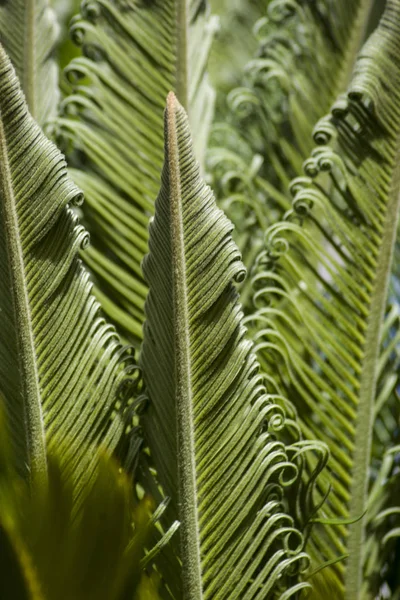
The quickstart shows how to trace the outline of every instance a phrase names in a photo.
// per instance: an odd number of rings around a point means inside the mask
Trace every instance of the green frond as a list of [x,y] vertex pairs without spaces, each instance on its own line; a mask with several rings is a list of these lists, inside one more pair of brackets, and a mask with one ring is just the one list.
[[59,99],[58,80],[58,69],[53,54],[58,35],[58,26],[54,11],[51,7],[49,0],[3,0],[0,4],[0,42],[4,47],[13,64],[22,87],[30,113],[41,126],[55,116]]
[[[240,86],[229,92],[227,110],[222,121],[213,125],[208,156],[208,164],[218,201],[235,225],[238,233],[235,239],[239,244],[247,269],[251,269],[266,228],[290,208],[291,199],[289,185],[292,178],[302,174],[302,164],[313,148],[312,131],[317,121],[326,114],[339,94],[345,91],[349,78],[367,23],[371,0],[323,0],[316,2],[305,0],[273,0],[265,10],[265,15],[257,21],[254,31],[258,39],[258,52],[246,65]],[[242,302],[248,311],[249,287],[248,283],[243,287]]]
[[274,0],[269,4],[266,16],[258,21],[255,28],[259,42],[259,49],[256,57],[246,65],[242,89],[238,88],[230,93],[229,102],[240,122],[249,126],[242,133],[255,151],[261,154],[265,160],[263,173],[266,179],[285,191],[292,178],[301,172],[302,163],[312,149],[312,130],[315,124],[329,109],[334,99],[346,88],[367,22],[372,0],[327,0],[317,3],[310,3],[303,0]]
[[[180,555],[182,562],[183,593],[176,582],[168,583],[176,574],[161,565],[162,574],[171,588],[178,588],[174,596],[192,600],[214,598],[234,600],[288,598],[308,584],[297,580],[309,562],[303,550],[303,538],[293,519],[285,510],[286,496],[291,496],[294,505],[302,497],[311,507],[313,480],[302,482],[302,461],[307,448],[300,441],[287,448],[278,438],[278,432],[287,428],[282,407],[265,390],[251,343],[246,340],[235,282],[240,282],[245,274],[238,250],[231,237],[232,225],[217,206],[210,188],[203,183],[193,153],[187,117],[172,92],[168,97],[165,119],[165,161],[155,214],[150,226],[149,254],[144,258],[143,271],[150,290],[146,302],[146,318],[141,361],[150,404],[143,417],[143,428],[157,472],[157,480],[171,500],[170,517],[180,520]],[[326,458],[319,444],[314,444],[317,472]]]
[[147,289],[142,277],[140,263],[147,250],[147,227],[149,218],[153,213],[163,159],[163,111],[167,92],[174,90],[188,110],[197,141],[196,154],[201,161],[213,112],[214,94],[204,73],[216,21],[209,17],[207,3],[199,0],[166,0],[142,1],[87,0],[82,3],[81,14],[73,20],[71,31],[74,40],[82,46],[82,56],[72,61],[65,71],[74,89],[61,105],[63,114],[57,124],[60,144],[64,140],[72,175],[85,194],[84,219],[91,236],[91,246],[82,258],[96,278],[95,292],[105,312],[129,340],[138,345],[142,338],[142,327]]
[[[318,145],[304,165],[305,175],[292,181],[290,188],[293,197],[292,208],[267,231],[265,249],[259,256],[254,298],[259,309],[251,319],[262,369],[275,381],[282,394],[290,398],[297,410],[303,432],[307,438],[325,440],[332,453],[329,469],[333,489],[324,508],[328,518],[343,517],[358,521],[349,526],[326,527],[311,537],[310,551],[327,561],[340,554],[349,553],[343,580],[348,600],[360,598],[365,529],[368,517],[359,518],[368,508],[368,487],[375,412],[389,407],[390,388],[379,388],[379,378],[388,363],[385,344],[381,345],[389,279],[397,227],[400,197],[400,2],[389,0],[380,25],[361,50],[347,95],[339,100],[316,128],[314,137]],[[344,567],[336,569],[339,583]]]
[[5,441],[6,433],[1,419],[0,479],[0,539],[2,559],[0,563],[1,593],[4,600],[87,600],[92,597],[101,600],[122,600],[140,598],[141,591],[152,585],[154,592],[152,600],[158,599],[155,574],[149,577],[144,573],[146,549],[155,526],[154,503],[146,497],[139,501],[134,496],[131,482],[116,462],[104,453],[96,453],[96,475],[89,492],[84,495],[79,512],[75,513],[73,499],[77,491],[61,466],[65,459],[55,449],[48,455],[49,477],[46,485],[36,480],[31,488],[12,468],[12,451]]
[[88,244],[88,234],[77,222],[70,206],[82,203],[82,193],[69,178],[64,159],[53,143],[49,142],[28,112],[15,72],[4,50],[0,47],[0,310],[2,317],[2,333],[0,341],[0,395],[4,404],[20,472],[26,477],[46,478],[46,446],[57,446],[59,452],[69,447],[71,459],[65,462],[63,467],[77,479],[87,479],[91,474],[92,447],[100,442],[112,449],[118,443],[123,427],[122,418],[118,411],[119,390],[127,371],[134,371],[132,357],[121,345],[113,327],[106,323],[91,292],[92,284],[78,257],[78,251]]

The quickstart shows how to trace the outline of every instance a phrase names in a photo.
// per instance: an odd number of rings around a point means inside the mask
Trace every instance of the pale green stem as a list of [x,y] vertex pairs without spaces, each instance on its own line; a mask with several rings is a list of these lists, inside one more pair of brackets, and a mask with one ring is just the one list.
[[171,240],[173,266],[173,289],[175,356],[176,364],[175,368],[177,385],[176,395],[177,411],[178,461],[179,495],[180,500],[179,515],[181,523],[181,555],[183,567],[183,596],[185,600],[201,600],[203,596],[202,591],[197,483],[196,476],[192,387],[191,378],[191,367],[186,266],[184,241],[179,153],[176,125],[176,99],[173,93],[169,93],[167,106],[168,122],[168,153],[170,188]]

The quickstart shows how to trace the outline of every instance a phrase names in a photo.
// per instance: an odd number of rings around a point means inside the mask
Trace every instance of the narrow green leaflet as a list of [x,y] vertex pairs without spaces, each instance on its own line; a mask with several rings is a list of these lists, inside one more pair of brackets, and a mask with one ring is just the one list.
[[371,451],[376,410],[383,416],[385,405],[393,397],[389,389],[378,389],[378,380],[387,359],[383,337],[388,285],[396,236],[400,196],[400,8],[399,0],[389,0],[381,23],[360,52],[348,93],[333,106],[332,111],[316,128],[315,139],[318,145],[304,165],[305,175],[292,181],[290,188],[293,197],[292,208],[267,232],[265,249],[258,258],[258,273],[254,280],[254,300],[260,308],[252,319],[261,365],[295,406],[306,438],[324,440],[331,449],[330,478],[333,488],[325,508],[327,518],[359,519],[353,525],[328,527],[312,536],[313,553],[329,560],[340,554],[350,553],[345,567],[338,565],[338,581],[344,581],[347,600],[360,599],[364,543]]
[[[246,266],[250,270],[254,262],[255,254],[259,251],[266,228],[290,208],[289,184],[291,179],[302,174],[302,164],[312,150],[312,131],[318,120],[325,115],[339,94],[345,91],[366,26],[372,0],[320,0],[316,3],[305,0],[273,0],[265,10],[265,16],[257,21],[254,30],[258,40],[258,49],[253,59],[245,66],[241,85],[228,94],[228,105],[222,119],[213,126],[208,157],[208,165],[219,204],[234,223],[237,231],[235,238],[242,252]],[[249,283],[244,286],[241,298],[246,310],[249,303]]]
[[0,396],[4,402],[19,469],[23,477],[46,477],[46,444],[57,446],[59,452],[68,447],[71,457],[64,466],[76,479],[89,477],[92,457],[91,446],[101,442],[112,449],[118,442],[123,426],[121,418],[116,412],[120,384],[125,375],[125,369],[132,369],[132,360],[121,346],[113,328],[100,316],[98,303],[91,294],[91,284],[78,256],[79,250],[88,244],[88,235],[82,226],[78,225],[69,204],[80,204],[83,195],[68,177],[64,159],[55,146],[47,140],[34,120],[29,114],[13,67],[0,45],[0,304],[1,326],[0,351]]
[[65,71],[73,86],[72,94],[63,102],[62,115],[57,124],[60,144],[64,141],[68,159],[73,177],[85,192],[84,219],[91,236],[91,246],[83,259],[95,276],[97,285],[95,292],[105,312],[125,336],[137,346],[141,341],[147,288],[142,277],[140,263],[147,250],[148,220],[153,213],[163,158],[163,111],[168,91],[174,90],[188,110],[197,141],[196,152],[200,160],[203,154],[213,110],[214,94],[205,75],[205,67],[216,21],[209,18],[207,3],[202,0],[154,0],[147,2],[140,0],[98,0],[82,2],[81,15],[74,20],[71,32],[76,42],[82,45],[83,56],[72,61]]
[[[238,250],[231,237],[232,225],[216,205],[211,189],[203,183],[193,154],[187,116],[172,92],[168,97],[165,119],[165,160],[161,187],[156,203],[156,212],[150,226],[149,254],[144,259],[143,270],[150,289],[146,304],[145,332],[141,360],[150,403],[143,419],[143,425],[160,484],[171,499],[172,513],[180,522],[183,591],[174,595],[188,600],[216,598],[234,600],[288,598],[308,584],[297,580],[308,563],[308,557],[303,551],[303,537],[284,507],[285,490],[294,503],[300,500],[301,475],[298,460],[304,450],[301,441],[287,449],[275,434],[285,427],[282,408],[266,393],[251,343],[246,340],[235,282],[241,281],[245,274]],[[167,569],[161,573],[167,582],[172,575]]]
[[3,45],[13,64],[24,92],[30,113],[40,125],[55,117],[59,97],[58,82],[58,68],[53,56],[58,34],[58,27],[54,11],[50,6],[49,0],[0,0],[0,41]]

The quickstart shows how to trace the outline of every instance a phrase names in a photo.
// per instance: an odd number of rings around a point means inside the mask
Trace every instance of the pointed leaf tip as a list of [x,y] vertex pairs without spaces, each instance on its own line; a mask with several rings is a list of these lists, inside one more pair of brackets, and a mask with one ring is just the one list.
[[171,90],[168,94],[167,99],[167,108],[169,109],[173,108],[178,101],[174,92],[172,91]]

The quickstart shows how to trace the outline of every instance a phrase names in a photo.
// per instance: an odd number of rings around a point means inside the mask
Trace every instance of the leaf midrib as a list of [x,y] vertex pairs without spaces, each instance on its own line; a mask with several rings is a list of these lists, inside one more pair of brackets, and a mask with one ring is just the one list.
[[5,243],[8,254],[7,258],[11,282],[11,291],[16,329],[19,369],[21,377],[22,396],[21,400],[24,408],[24,415],[25,431],[19,433],[20,437],[25,436],[28,455],[26,460],[31,480],[38,480],[46,481],[47,471],[46,445],[37,365],[27,285],[25,277],[25,268],[16,207],[16,199],[14,193],[6,139],[2,117],[0,112],[0,188],[4,221]]
[[185,600],[202,600],[200,545],[196,474],[194,433],[193,426],[193,392],[191,382],[191,366],[187,284],[183,224],[181,184],[176,117],[176,99],[173,93],[170,93],[167,100],[168,122],[168,160],[170,184],[171,249],[173,268],[172,278],[173,289],[175,371],[177,386],[176,395],[177,411],[178,471],[181,530],[181,550],[183,567],[183,588]]

